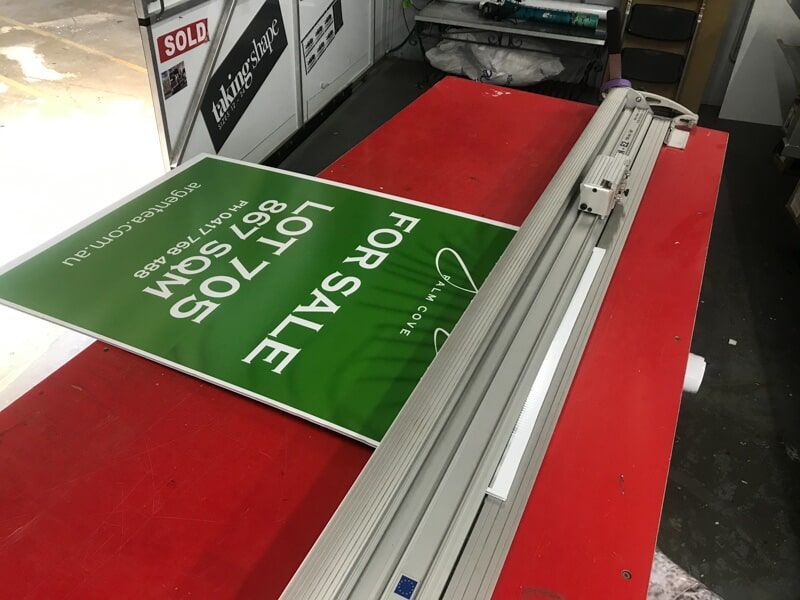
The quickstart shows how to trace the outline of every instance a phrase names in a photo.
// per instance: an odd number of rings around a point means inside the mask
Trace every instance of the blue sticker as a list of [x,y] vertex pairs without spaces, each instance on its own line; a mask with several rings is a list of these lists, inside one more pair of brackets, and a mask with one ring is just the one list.
[[415,589],[418,584],[418,582],[410,578],[402,575],[394,591],[394,593],[408,600],[412,598]]

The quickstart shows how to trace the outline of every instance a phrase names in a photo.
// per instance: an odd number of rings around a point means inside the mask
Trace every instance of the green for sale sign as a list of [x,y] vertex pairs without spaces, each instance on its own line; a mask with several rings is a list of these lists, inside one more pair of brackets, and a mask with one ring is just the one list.
[[0,272],[0,302],[67,326],[374,445],[378,443],[515,232],[514,227],[465,214],[308,177],[210,156],[201,156]]

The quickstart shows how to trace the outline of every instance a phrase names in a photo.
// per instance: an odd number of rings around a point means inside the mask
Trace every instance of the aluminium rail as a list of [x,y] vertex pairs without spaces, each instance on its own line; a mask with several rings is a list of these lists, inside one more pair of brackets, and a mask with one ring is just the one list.
[[[685,129],[696,124],[697,117],[671,101],[620,87],[610,91],[458,323],[282,595],[283,600],[467,598],[490,596],[604,295],[662,144],[686,144]],[[527,412],[531,387],[553,347],[562,324],[597,247],[602,253],[575,322],[562,341],[550,385],[538,410]],[[505,502],[486,495],[498,466],[506,466],[506,450],[513,435],[521,435],[520,415],[525,415],[533,432],[524,444],[520,470],[512,465],[512,479]],[[605,213],[581,201],[582,193],[608,194],[613,200]],[[673,119],[655,115],[651,104],[678,114]],[[614,176],[604,180],[601,165],[612,165]]]

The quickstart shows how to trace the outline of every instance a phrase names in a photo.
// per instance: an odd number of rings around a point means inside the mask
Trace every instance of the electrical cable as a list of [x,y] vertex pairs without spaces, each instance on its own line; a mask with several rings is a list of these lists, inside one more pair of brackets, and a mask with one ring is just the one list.
[[406,37],[397,45],[391,49],[387,50],[387,54],[393,53],[401,48],[406,45],[414,33],[413,29],[408,32]]
[[[406,29],[408,33],[406,37],[398,44],[391,49],[387,50],[387,54],[392,53],[400,49],[404,46],[410,41],[414,34],[416,27],[416,23],[414,27],[411,27],[408,22],[405,9],[401,3],[401,12]],[[410,2],[411,6],[416,10],[421,10],[412,2]]]

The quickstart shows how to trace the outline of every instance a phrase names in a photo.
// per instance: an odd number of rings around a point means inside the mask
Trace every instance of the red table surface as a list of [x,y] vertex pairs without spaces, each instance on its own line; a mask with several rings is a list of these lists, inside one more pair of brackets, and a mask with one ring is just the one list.
[[[277,597],[369,457],[369,447],[133,355],[95,343],[0,414],[0,597],[21,598]],[[495,598],[644,598],[656,534],[726,140],[723,133],[700,129],[692,134],[687,151],[663,150],[608,293],[496,589]],[[592,107],[448,77],[331,166],[323,177],[520,224],[594,112]]]

